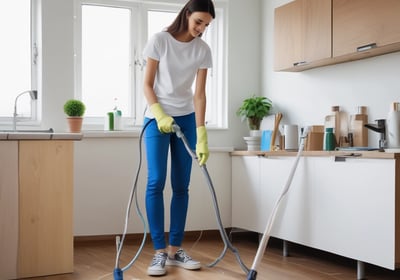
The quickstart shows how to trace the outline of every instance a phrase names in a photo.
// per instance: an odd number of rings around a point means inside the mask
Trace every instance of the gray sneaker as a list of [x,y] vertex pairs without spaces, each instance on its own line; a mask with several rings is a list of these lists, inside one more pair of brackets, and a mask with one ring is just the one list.
[[173,258],[169,257],[169,255],[166,261],[166,265],[171,266],[177,266],[190,270],[196,270],[201,268],[201,263],[198,261],[193,260],[192,258],[185,253],[183,249],[179,249],[176,253]]
[[158,276],[165,275],[167,271],[166,270],[165,266],[167,258],[167,253],[156,253],[153,258],[151,263],[147,270],[147,274],[151,276]]

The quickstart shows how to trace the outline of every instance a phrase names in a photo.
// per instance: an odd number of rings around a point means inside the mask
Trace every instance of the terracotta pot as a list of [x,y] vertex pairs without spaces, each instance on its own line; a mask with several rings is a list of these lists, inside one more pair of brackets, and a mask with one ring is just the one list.
[[67,117],[67,119],[69,127],[69,132],[74,133],[80,133],[82,128],[83,118],[81,117]]

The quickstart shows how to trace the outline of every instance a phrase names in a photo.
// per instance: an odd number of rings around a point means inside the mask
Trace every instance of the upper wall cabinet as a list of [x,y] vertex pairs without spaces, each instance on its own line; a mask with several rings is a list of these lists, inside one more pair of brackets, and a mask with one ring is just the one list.
[[296,0],[275,9],[275,71],[301,71],[312,68],[355,60],[393,52],[400,51],[400,0]]
[[296,0],[275,9],[275,36],[274,40],[275,44],[275,71],[298,71],[317,66],[327,59],[331,59],[331,36],[331,25],[332,7],[331,0]]
[[400,0],[333,0],[333,58],[339,58],[346,55],[350,59],[357,59],[400,50]]

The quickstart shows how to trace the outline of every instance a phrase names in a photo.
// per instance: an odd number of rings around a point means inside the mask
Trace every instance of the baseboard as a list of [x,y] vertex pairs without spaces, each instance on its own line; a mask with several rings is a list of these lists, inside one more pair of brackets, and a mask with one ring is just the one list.
[[[93,242],[102,242],[106,243],[110,242],[115,243],[116,235],[92,235],[88,236],[74,236],[74,245],[78,245]],[[219,230],[206,230],[202,231],[185,231],[185,240],[197,240],[199,237],[210,240],[213,239],[220,239],[221,237]],[[125,240],[130,241],[141,241],[143,238],[143,233],[132,233],[126,235]],[[229,234],[233,230],[229,228],[225,230]],[[150,243],[150,237],[148,234],[148,240]],[[241,232],[240,235],[245,234]],[[168,233],[165,234],[168,235]]]

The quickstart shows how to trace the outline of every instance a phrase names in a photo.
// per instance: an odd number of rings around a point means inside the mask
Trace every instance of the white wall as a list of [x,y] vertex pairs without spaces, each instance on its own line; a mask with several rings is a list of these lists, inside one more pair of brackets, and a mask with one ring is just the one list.
[[[126,210],[137,171],[140,166],[140,173],[136,187],[139,206],[147,225],[144,197],[146,186],[147,171],[146,158],[143,150],[141,166],[139,163],[139,143],[137,138],[88,138],[75,144],[75,164],[74,169],[75,173],[74,208],[74,232],[75,236],[96,235],[110,235],[123,233]],[[197,163],[193,163],[191,181],[189,191],[189,202],[188,217],[185,230],[196,230],[219,229],[214,213],[214,206],[207,181]],[[207,166],[217,197],[223,225],[228,228],[231,224],[231,159],[227,150],[223,152],[213,152],[212,158],[208,161]],[[133,202],[130,214],[128,233],[143,233],[143,225],[136,211],[135,203]],[[166,182],[164,202],[165,206],[165,230],[169,231],[169,209],[171,194],[170,180],[168,175]]]
[[[263,93],[272,99],[274,103],[274,110],[282,111],[284,116],[283,123],[292,123],[301,125],[314,124],[323,124],[324,117],[329,113],[331,105],[339,105],[350,114],[356,113],[357,106],[368,106],[369,122],[379,119],[386,118],[390,104],[394,101],[400,101],[400,84],[398,79],[400,71],[400,52],[385,55],[367,59],[314,69],[298,73],[273,72],[274,53],[273,34],[273,18],[274,8],[291,1],[285,0],[262,0],[262,7],[263,14],[262,23],[263,45],[262,82]],[[378,133],[371,131],[369,133],[370,146],[378,147]]]
[[46,129],[51,127],[58,131],[65,131],[67,128],[63,107],[64,102],[69,99],[74,97],[74,60],[73,37],[73,1],[53,0],[41,0],[42,24],[41,34],[42,40],[39,50],[41,57],[41,77],[39,83],[39,100],[42,106],[42,115],[41,126]]

